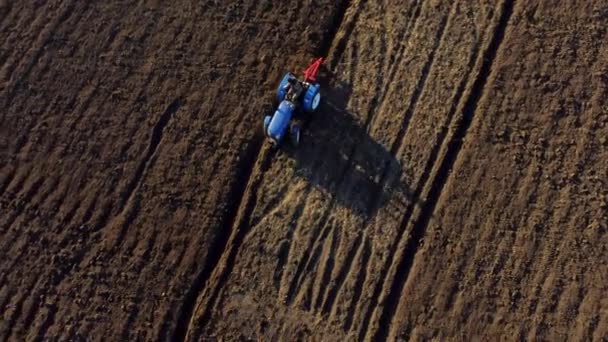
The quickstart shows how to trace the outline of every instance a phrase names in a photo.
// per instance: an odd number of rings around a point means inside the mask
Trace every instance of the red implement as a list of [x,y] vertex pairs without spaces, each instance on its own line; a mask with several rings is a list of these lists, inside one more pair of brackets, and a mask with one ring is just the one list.
[[303,72],[304,78],[306,82],[313,82],[316,80],[316,76],[319,68],[323,61],[323,57],[317,59]]

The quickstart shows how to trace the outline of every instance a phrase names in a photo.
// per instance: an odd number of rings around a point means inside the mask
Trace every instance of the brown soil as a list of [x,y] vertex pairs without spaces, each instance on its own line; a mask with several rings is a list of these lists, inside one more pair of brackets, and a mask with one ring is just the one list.
[[[311,340],[479,339],[604,340],[608,338],[608,45],[608,2],[604,1],[330,1],[111,1],[0,1],[0,331],[0,340],[218,340]],[[306,129],[300,147],[273,152],[261,135],[261,120],[285,70],[300,71],[317,55],[328,56],[321,77],[324,101]]]

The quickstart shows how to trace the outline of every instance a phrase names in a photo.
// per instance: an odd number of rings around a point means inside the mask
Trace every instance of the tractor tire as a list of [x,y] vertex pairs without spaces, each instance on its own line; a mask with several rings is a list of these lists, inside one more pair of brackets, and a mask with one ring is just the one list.
[[317,84],[311,84],[308,88],[304,96],[303,101],[303,106],[305,111],[309,112],[313,112],[317,110],[319,106],[321,99],[321,95],[319,90],[320,86]]
[[277,95],[278,103],[282,102],[285,98],[286,94],[285,87],[287,84],[289,79],[295,77],[291,72],[287,72],[283,77],[278,88],[277,89]]
[[291,142],[294,147],[296,147],[298,146],[300,142],[301,130],[300,126],[297,124],[293,124],[291,127],[290,134]]

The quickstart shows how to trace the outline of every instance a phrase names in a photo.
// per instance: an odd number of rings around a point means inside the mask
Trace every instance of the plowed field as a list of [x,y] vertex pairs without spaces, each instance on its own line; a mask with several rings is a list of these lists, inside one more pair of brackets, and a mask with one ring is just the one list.
[[[608,1],[434,1],[430,0],[276,1],[8,1],[0,2],[0,340],[448,340],[607,340],[608,331]],[[307,124],[300,146],[273,151],[263,139],[262,119],[285,71],[301,72],[317,56],[327,57],[321,75],[323,103]]]

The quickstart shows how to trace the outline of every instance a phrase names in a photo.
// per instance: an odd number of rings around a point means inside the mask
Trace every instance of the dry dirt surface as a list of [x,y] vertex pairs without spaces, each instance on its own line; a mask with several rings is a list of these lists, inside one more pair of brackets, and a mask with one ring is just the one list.
[[[383,0],[237,1],[20,1],[0,0],[0,340],[448,340],[608,340],[608,1],[489,1]],[[315,56],[327,56],[321,76],[323,100],[320,110],[311,117],[299,148],[270,149],[261,132],[262,120],[285,70],[301,71]]]

